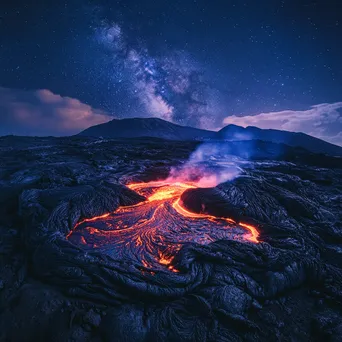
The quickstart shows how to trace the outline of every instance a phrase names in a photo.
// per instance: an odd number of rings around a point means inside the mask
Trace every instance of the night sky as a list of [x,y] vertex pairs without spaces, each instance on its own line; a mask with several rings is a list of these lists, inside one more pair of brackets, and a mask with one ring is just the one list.
[[67,135],[111,118],[144,117],[159,117],[176,123],[210,129],[218,129],[229,123],[306,132],[337,144],[342,144],[342,4],[340,0],[259,0],[240,1],[198,0],[163,0],[81,1],[77,0],[34,3],[4,0],[0,6],[0,134]]

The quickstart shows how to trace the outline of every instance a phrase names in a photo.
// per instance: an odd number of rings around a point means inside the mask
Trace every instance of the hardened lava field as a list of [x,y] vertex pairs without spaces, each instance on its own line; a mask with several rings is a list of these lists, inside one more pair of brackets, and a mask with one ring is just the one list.
[[129,259],[147,268],[168,268],[173,271],[178,272],[170,263],[179,249],[186,243],[193,242],[203,245],[219,240],[231,239],[257,243],[258,233],[257,229],[251,225],[235,222],[232,218],[217,217],[201,213],[194,213],[187,210],[182,206],[181,195],[188,189],[197,188],[195,183],[158,181],[154,182],[129,184],[128,187],[146,198],[147,200],[135,205],[119,207],[116,211],[96,217],[80,221],[68,235],[70,241],[85,247],[98,249],[116,259]]
[[219,144],[137,139],[128,141],[84,138],[29,138],[9,137],[0,139],[0,171],[2,175],[0,229],[1,233],[0,260],[0,341],[87,341],[91,342],[134,341],[138,342],[193,341],[341,341],[342,294],[341,209],[342,183],[341,158],[313,154],[301,149],[286,147],[279,155],[279,145],[259,141],[226,142]]

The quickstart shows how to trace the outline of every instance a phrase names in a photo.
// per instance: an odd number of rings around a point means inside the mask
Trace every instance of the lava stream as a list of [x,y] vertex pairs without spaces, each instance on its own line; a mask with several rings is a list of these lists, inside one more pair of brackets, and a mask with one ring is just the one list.
[[76,224],[74,228],[67,236],[69,240],[86,248],[99,248],[102,252],[111,255],[114,259],[129,260],[139,264],[146,268],[156,270],[166,266],[170,271],[178,272],[171,264],[175,255],[184,243],[193,242],[205,244],[222,239],[233,239],[257,243],[259,234],[255,227],[244,223],[237,223],[233,219],[224,217],[217,217],[207,214],[190,212],[182,206],[180,197],[186,189],[196,188],[196,184],[176,182],[160,181],[156,182],[128,184],[129,188],[146,197],[147,200],[136,205],[119,207],[115,212],[84,220]]

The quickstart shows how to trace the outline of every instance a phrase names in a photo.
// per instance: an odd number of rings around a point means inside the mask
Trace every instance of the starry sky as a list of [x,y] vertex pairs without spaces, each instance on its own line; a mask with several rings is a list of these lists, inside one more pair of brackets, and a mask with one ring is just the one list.
[[176,123],[210,129],[218,129],[230,123],[305,132],[337,144],[342,144],[342,4],[340,0],[211,0],[134,0],[88,1],[84,0],[54,1],[38,1],[33,5],[26,1],[13,0],[0,5],[0,135],[8,134],[65,135],[75,133],[91,125],[107,121],[112,118],[145,117],[159,117]]

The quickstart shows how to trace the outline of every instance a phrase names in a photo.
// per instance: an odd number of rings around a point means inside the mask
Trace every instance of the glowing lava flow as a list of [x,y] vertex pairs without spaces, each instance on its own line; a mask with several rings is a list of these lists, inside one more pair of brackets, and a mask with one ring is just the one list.
[[136,205],[119,207],[115,212],[84,220],[75,225],[74,229],[68,234],[67,238],[74,243],[81,245],[86,248],[99,248],[102,252],[110,255],[116,259],[125,260],[139,264],[146,268],[155,270],[165,266],[173,272],[178,272],[171,264],[175,255],[185,242],[193,242],[205,244],[222,239],[233,239],[257,243],[259,234],[256,228],[244,223],[237,223],[232,218],[218,217],[202,213],[193,213],[182,207],[180,198],[184,191],[192,188],[196,188],[196,184],[176,182],[159,181],[146,183],[136,183],[128,185],[129,188],[146,197],[147,200]]

